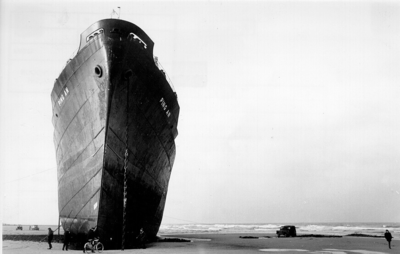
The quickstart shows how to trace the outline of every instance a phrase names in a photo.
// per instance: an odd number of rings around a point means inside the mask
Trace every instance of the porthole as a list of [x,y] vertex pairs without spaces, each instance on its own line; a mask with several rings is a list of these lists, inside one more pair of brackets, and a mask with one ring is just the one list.
[[96,66],[94,70],[96,75],[99,77],[102,77],[102,68],[100,66]]
[[130,69],[126,71],[125,72],[123,76],[125,80],[127,80],[132,77],[133,73],[131,69]]
[[120,29],[116,28],[114,28],[109,32],[114,33],[121,33]]

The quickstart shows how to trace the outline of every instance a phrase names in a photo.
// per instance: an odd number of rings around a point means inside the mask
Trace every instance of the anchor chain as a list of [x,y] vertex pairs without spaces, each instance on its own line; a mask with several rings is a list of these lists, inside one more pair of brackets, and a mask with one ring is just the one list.
[[127,78],[127,85],[126,110],[125,108],[126,115],[125,136],[125,144],[124,165],[124,174],[123,205],[123,219],[122,240],[122,250],[124,250],[125,244],[126,223],[126,219],[127,195],[127,174],[129,150],[128,143],[128,137],[129,109],[129,78]]

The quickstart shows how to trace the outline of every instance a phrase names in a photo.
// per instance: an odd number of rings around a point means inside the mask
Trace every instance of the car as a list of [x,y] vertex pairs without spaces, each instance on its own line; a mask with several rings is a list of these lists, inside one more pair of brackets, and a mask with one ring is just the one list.
[[22,225],[18,225],[16,229],[17,230],[23,230],[23,229]]
[[280,230],[276,231],[278,237],[282,236],[291,237],[296,237],[296,227],[292,225],[291,225],[280,226]]
[[30,225],[29,230],[39,230],[39,229],[38,225],[32,225],[34,226],[31,226]]

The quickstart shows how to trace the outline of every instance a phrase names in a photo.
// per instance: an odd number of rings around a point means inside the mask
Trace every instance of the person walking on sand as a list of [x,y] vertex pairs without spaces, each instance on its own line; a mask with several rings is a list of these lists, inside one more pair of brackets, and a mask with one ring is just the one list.
[[48,239],[49,248],[47,249],[52,249],[52,245],[51,243],[53,239],[53,232],[51,228],[48,228],[48,237],[47,241]]
[[384,235],[384,236],[388,242],[389,246],[389,249],[391,249],[391,239],[393,238],[391,234],[387,229]]
[[68,251],[68,247],[70,239],[70,234],[69,230],[66,230],[64,234],[64,242],[62,250],[64,251],[64,247],[66,251]]

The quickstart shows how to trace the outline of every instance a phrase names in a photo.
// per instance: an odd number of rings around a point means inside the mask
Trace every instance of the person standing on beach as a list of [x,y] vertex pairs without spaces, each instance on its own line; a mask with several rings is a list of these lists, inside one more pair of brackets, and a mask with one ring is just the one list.
[[65,247],[66,251],[68,251],[68,247],[70,239],[70,234],[69,230],[66,230],[64,234],[64,242],[62,250],[63,250],[63,252]]
[[389,249],[391,249],[391,239],[393,238],[391,234],[387,229],[384,235],[384,236],[388,242],[389,246]]
[[141,228],[139,234],[136,238],[140,248],[145,249],[146,249],[145,242],[146,244],[146,233],[145,233],[143,228]]
[[92,252],[94,252],[93,247],[94,247],[95,239],[98,239],[98,235],[97,226],[93,227],[89,230],[89,231],[87,235],[87,242],[89,242],[90,243],[92,248]]
[[93,245],[94,244],[94,240],[99,237],[98,236],[97,226],[94,227],[92,227],[89,231],[87,235],[88,241],[89,242]]
[[49,248],[47,249],[52,249],[52,245],[51,243],[53,239],[53,232],[51,228],[48,228],[48,237],[47,241],[48,239]]

